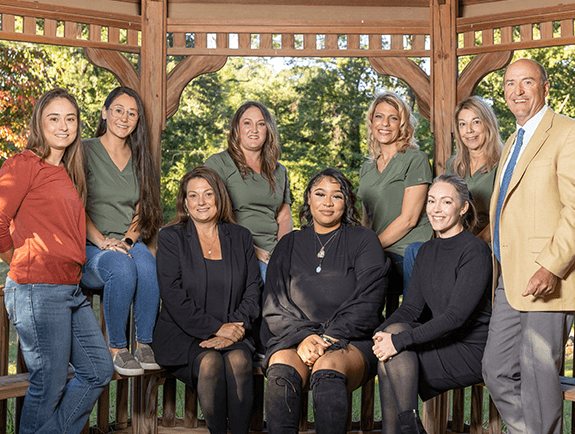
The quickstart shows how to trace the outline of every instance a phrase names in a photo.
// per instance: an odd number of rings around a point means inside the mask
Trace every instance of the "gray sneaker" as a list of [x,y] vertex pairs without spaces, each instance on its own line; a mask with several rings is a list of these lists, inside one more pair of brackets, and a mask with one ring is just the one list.
[[141,344],[136,350],[134,356],[136,360],[144,370],[158,370],[162,367],[156,363],[155,359],[154,354],[151,348],[148,344]]
[[115,371],[124,376],[136,376],[144,374],[144,369],[140,365],[135,359],[133,355],[125,348],[118,351],[113,357],[114,367]]

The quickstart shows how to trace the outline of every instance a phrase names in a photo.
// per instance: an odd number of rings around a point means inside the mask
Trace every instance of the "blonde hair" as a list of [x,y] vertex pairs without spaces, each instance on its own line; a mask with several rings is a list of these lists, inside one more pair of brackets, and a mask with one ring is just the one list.
[[377,96],[370,106],[367,113],[367,138],[370,160],[375,161],[380,153],[380,147],[374,137],[372,131],[373,119],[375,111],[378,105],[382,103],[388,104],[398,111],[400,122],[400,131],[396,141],[397,151],[403,153],[409,149],[419,149],[414,139],[416,121],[409,107],[400,97],[395,94],[390,92],[386,92]]
[[491,172],[500,159],[502,145],[502,141],[499,133],[499,129],[496,117],[491,107],[487,104],[478,96],[472,96],[458,103],[455,109],[454,124],[454,132],[456,147],[456,154],[453,160],[453,169],[456,174],[464,179],[468,174],[471,175],[469,150],[463,143],[459,129],[459,123],[458,118],[461,111],[466,109],[471,111],[477,115],[485,127],[486,135],[483,151],[486,158],[486,165],[481,169],[481,173],[487,173]]

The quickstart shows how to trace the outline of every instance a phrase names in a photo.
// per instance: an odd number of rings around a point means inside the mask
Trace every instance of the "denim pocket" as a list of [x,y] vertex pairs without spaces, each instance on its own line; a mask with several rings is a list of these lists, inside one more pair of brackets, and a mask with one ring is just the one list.
[[[15,296],[15,288],[12,286],[6,286],[4,289],[4,301],[5,305],[8,315],[10,321],[15,325],[16,319]],[[9,283],[7,280],[6,284],[8,285]]]

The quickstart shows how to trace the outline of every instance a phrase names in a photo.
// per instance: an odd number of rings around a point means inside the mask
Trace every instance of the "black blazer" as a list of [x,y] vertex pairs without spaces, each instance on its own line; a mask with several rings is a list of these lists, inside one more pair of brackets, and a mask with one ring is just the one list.
[[[188,357],[192,345],[196,346],[202,341],[207,339],[224,324],[210,315],[204,309],[207,291],[206,268],[195,225],[190,219],[187,224],[177,224],[162,229],[158,235],[157,269],[162,305],[154,330],[152,347],[157,362],[165,366],[184,365],[189,362]],[[245,340],[253,350],[253,343],[249,331],[254,320],[260,316],[260,303],[263,286],[253,245],[253,239],[249,230],[238,225],[220,222],[218,228],[225,273],[224,277],[226,292],[223,297],[227,314],[225,322],[243,322],[246,329]]]

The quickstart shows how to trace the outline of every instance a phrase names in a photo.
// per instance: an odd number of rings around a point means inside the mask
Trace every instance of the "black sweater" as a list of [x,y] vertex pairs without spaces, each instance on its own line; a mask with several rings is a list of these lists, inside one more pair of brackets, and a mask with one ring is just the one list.
[[492,271],[491,252],[487,244],[477,237],[464,230],[451,238],[438,238],[425,243],[418,252],[410,284],[402,304],[377,330],[381,330],[393,323],[411,323],[417,320],[426,305],[431,309],[432,319],[410,330],[394,335],[391,340],[398,352],[414,345],[437,341],[461,341],[472,343],[485,344],[487,337],[489,320],[491,315],[491,289]]
[[[301,257],[301,252],[293,252],[294,248],[309,244],[307,249],[315,255],[317,246],[313,242],[315,236],[313,227],[291,232],[282,238],[276,247],[269,264],[264,293],[263,310],[264,326],[262,330],[262,341],[267,343],[266,362],[273,353],[299,343],[311,334],[326,334],[341,341],[337,343],[344,346],[351,340],[363,340],[372,338],[374,328],[381,322],[381,311],[383,306],[387,282],[386,276],[389,266],[389,260],[385,258],[381,245],[375,233],[368,228],[360,227],[351,228],[343,225],[328,252],[321,271],[312,285],[303,284],[307,279],[302,279],[297,285],[299,294],[305,291],[315,292],[314,297],[306,297],[307,301],[319,303],[322,296],[328,305],[331,297],[344,301],[327,315],[326,311],[310,319],[305,311],[310,313],[314,310],[309,307],[302,309],[292,297],[292,261],[294,257]],[[318,258],[313,257],[308,266],[308,271],[300,269],[302,273],[316,274]],[[340,258],[334,262],[335,268],[330,267],[331,258],[336,252]],[[353,285],[349,285],[345,276],[353,273]],[[333,273],[329,278],[321,278],[335,272],[341,276],[339,284]]]

